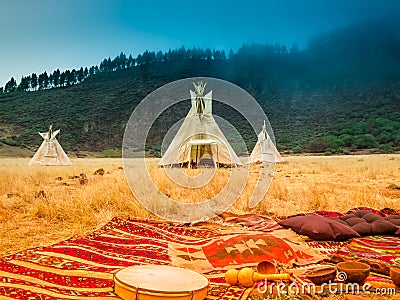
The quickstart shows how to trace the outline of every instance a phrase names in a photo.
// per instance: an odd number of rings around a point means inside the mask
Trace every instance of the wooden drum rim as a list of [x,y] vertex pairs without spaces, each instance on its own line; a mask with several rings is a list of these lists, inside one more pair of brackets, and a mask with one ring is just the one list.
[[157,296],[164,295],[167,297],[178,297],[193,296],[194,293],[201,291],[208,288],[209,284],[209,279],[202,274],[199,273],[192,270],[178,267],[162,265],[151,265],[152,266],[162,268],[167,268],[172,270],[176,270],[183,271],[194,274],[199,278],[203,278],[206,283],[203,287],[198,287],[191,290],[168,291],[156,289],[143,288],[139,286],[135,286],[131,284],[125,282],[118,278],[118,273],[125,270],[129,268],[136,268],[145,267],[150,265],[141,265],[139,266],[133,266],[122,269],[113,275],[114,282],[124,289],[140,294],[153,296]]

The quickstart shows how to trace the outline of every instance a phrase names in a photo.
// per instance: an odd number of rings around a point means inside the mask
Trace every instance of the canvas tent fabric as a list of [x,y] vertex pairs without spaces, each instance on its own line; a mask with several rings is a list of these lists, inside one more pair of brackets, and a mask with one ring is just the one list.
[[72,163],[66,154],[57,140],[56,137],[59,134],[60,130],[53,131],[50,125],[49,131],[44,133],[38,133],[42,136],[43,140],[41,145],[35,154],[30,161],[28,165],[71,165]]
[[190,165],[200,163],[201,158],[205,156],[212,158],[215,164],[223,164],[235,166],[243,165],[240,160],[229,143],[212,115],[212,90],[204,96],[201,94],[204,90],[204,85],[202,90],[197,90],[199,85],[195,85],[196,93],[190,90],[191,100],[191,108],[173,140],[159,162],[159,166],[168,166],[179,165],[187,163]]
[[266,130],[266,125],[264,120],[263,128],[258,136],[258,140],[249,158],[248,164],[266,162],[270,163],[283,162],[284,160],[276,148],[272,140],[268,134]]

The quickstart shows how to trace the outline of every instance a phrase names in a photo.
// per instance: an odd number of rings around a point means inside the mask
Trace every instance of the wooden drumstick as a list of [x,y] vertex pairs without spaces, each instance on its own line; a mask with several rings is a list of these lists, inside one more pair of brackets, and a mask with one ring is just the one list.
[[244,287],[251,287],[257,282],[264,280],[276,281],[277,280],[290,280],[290,274],[286,273],[276,274],[261,274],[257,272],[250,268],[244,268],[239,271],[234,269],[228,270],[225,275],[225,279],[227,283],[231,285],[235,285],[239,284]]

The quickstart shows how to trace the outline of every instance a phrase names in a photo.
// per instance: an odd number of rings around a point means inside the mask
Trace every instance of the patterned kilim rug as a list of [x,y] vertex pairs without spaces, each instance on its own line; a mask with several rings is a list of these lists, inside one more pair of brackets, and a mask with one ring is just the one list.
[[[113,292],[113,274],[124,267],[141,264],[171,264],[205,272],[215,270],[206,274],[211,281],[207,299],[211,300],[246,299],[252,290],[226,285],[223,280],[224,269],[252,265],[264,259],[272,260],[276,259],[289,264],[296,262],[312,263],[316,261],[314,249],[302,247],[293,248],[281,238],[257,231],[240,231],[226,230],[215,227],[190,227],[138,220],[125,220],[115,217],[104,227],[85,237],[67,240],[48,247],[35,248],[2,258],[0,262],[0,299],[119,299]],[[286,235],[280,232],[281,237]]]
[[389,267],[395,265],[400,265],[400,237],[388,236],[371,236],[352,239],[350,243],[340,248],[332,257],[332,261],[337,262],[347,260],[356,260],[367,263],[371,266],[371,271],[381,274],[389,275]]
[[349,243],[349,241],[320,241],[310,240],[305,242],[312,248],[318,251],[322,254],[329,256],[332,256],[336,254],[339,249],[340,249]]

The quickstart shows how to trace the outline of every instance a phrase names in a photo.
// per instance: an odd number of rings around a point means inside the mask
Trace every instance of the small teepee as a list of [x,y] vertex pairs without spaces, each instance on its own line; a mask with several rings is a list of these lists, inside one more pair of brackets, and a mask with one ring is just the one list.
[[161,159],[159,166],[185,166],[189,167],[196,166],[214,167],[220,164],[232,166],[243,165],[217,124],[212,114],[212,90],[204,96],[205,83],[201,82],[197,84],[193,83],[195,91],[190,90],[191,100],[191,108],[185,119],[171,143]]
[[284,160],[276,148],[274,144],[268,134],[266,128],[265,120],[262,129],[262,130],[258,136],[258,140],[251,154],[248,162],[249,164],[254,163],[270,162],[269,163],[283,162]]
[[48,132],[43,133],[39,133],[44,139],[41,145],[35,154],[30,161],[28,165],[71,165],[72,163],[64,151],[59,143],[56,138],[57,134],[59,134],[60,130],[53,131],[51,124]]

